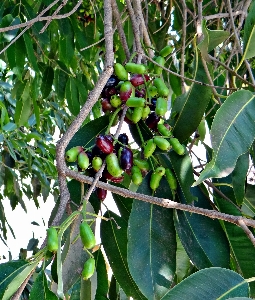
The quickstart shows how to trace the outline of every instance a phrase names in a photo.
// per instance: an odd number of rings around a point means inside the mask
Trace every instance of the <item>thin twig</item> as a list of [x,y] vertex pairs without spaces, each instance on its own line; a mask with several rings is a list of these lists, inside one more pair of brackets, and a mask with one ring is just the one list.
[[198,12],[196,28],[198,39],[198,43],[200,43],[203,37],[202,28],[202,4],[203,0],[197,0]]
[[187,12],[186,1],[184,0],[182,0],[183,14],[182,34],[182,39],[181,56],[181,62],[180,75],[182,76],[181,79],[181,84],[182,92],[184,95],[185,91],[185,83],[184,79],[185,63],[185,51],[186,35],[187,17]]
[[246,234],[247,236],[251,241],[255,248],[255,240],[254,236],[250,230],[246,225],[244,221],[245,220],[240,219],[239,221],[238,219],[238,223],[239,225],[243,230]]
[[[203,19],[208,20],[223,18],[226,18],[230,16],[230,14],[228,13],[219,13],[215,14],[206,16],[203,16]],[[244,16],[244,19],[247,15],[247,12],[241,11],[234,11],[236,12],[232,12],[232,14],[233,16],[242,15]]]

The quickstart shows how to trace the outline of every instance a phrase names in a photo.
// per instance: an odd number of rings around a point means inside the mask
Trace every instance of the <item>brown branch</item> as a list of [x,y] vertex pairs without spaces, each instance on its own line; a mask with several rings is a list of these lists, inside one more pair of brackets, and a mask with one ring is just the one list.
[[251,241],[255,248],[255,240],[254,236],[250,230],[246,225],[244,221],[245,220],[240,219],[239,221],[238,219],[238,223],[239,225],[243,230],[246,234],[247,236]]
[[[223,18],[226,18],[230,16],[230,14],[228,13],[218,13],[216,14],[215,14],[207,16],[203,16],[203,19],[208,20]],[[247,16],[247,12],[241,11],[234,11],[236,12],[232,12],[232,14],[233,16],[242,15],[245,17]]]
[[180,75],[182,76],[181,79],[181,86],[182,92],[184,95],[185,91],[185,83],[184,79],[185,63],[185,51],[186,45],[185,47],[186,41],[186,35],[187,17],[187,9],[185,0],[182,0],[183,16],[182,33],[182,39],[181,56],[181,62]]

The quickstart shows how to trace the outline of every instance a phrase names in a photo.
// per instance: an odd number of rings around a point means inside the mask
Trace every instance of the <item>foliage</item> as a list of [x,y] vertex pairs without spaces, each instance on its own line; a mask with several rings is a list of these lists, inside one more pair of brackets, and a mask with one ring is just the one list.
[[[132,99],[126,118],[132,136],[137,145],[136,149],[129,143],[136,159],[148,158],[141,171],[137,166],[125,172],[122,179],[114,182],[109,178],[100,180],[108,183],[103,188],[116,191],[111,195],[119,211],[119,215],[108,209],[96,226],[100,226],[100,243],[89,250],[84,248],[79,235],[79,225],[82,220],[88,223],[95,233],[95,221],[104,206],[102,196],[97,190],[87,199],[83,200],[91,183],[88,178],[97,176],[91,167],[82,171],[75,161],[67,162],[68,168],[79,175],[66,182],[71,200],[59,223],[53,226],[58,230],[54,243],[56,251],[50,252],[45,244],[39,250],[37,239],[30,240],[26,250],[33,250],[33,257],[27,258],[25,254],[18,260],[0,264],[0,299],[9,299],[22,287],[21,299],[124,299],[232,299],[248,299],[255,297],[255,267],[253,258],[255,254],[254,231],[255,202],[252,170],[254,163],[254,125],[255,105],[254,54],[255,2],[247,7],[247,1],[193,1],[126,1],[116,0],[117,8],[120,14],[127,44],[127,50],[119,29],[114,29],[114,62],[123,65],[131,61],[139,66],[136,72],[146,73],[135,78],[143,81],[142,88],[136,88],[146,99]],[[25,196],[39,208],[38,196],[42,196],[45,202],[50,195],[54,197],[56,205],[52,212],[49,228],[61,206],[59,170],[56,166],[56,139],[63,136],[79,117],[80,112],[95,90],[101,94],[78,129],[72,135],[65,151],[81,145],[88,154],[93,148],[99,134],[109,134],[112,125],[121,124],[124,104],[109,113],[104,108],[101,98],[107,98],[105,87],[96,85],[105,68],[104,64],[109,54],[105,30],[104,9],[112,3],[113,12],[115,1],[64,1],[60,3],[47,0],[5,0],[0,3],[0,169],[1,200],[8,200],[13,210],[20,204],[26,212]],[[152,109],[152,96],[147,96],[157,77],[166,85],[157,88],[162,103],[167,100],[167,106],[156,107],[159,117],[169,130],[161,132],[148,117],[142,117],[144,102]],[[0,237],[5,243],[7,230],[13,230],[0,202]],[[88,258],[92,263],[87,280],[83,280],[82,269]],[[206,161],[202,160],[196,150],[197,144],[207,152]],[[182,209],[168,208],[164,199],[173,199],[171,205],[183,204]],[[171,170],[171,179],[155,173],[166,169]],[[130,191],[143,195],[144,202],[131,197]],[[148,40],[141,32],[137,43],[135,29],[148,33]],[[123,171],[116,167],[117,159],[106,170]],[[20,25],[39,16],[41,18],[24,27]],[[205,134],[210,135],[212,145],[205,144]],[[113,14],[113,27],[118,24],[116,10]],[[129,69],[129,75],[118,65],[124,77],[133,75]],[[132,88],[122,91],[124,96],[133,93]],[[165,59],[156,60],[163,53],[167,53]],[[164,70],[154,62],[163,62]],[[126,143],[121,142],[119,156]],[[145,25],[138,26],[142,17]],[[156,180],[152,185],[151,178],[155,175]],[[172,47],[167,50],[161,51],[167,45]],[[130,12],[130,2],[135,12]],[[156,196],[154,203],[149,196]],[[3,28],[18,25],[8,30]],[[177,180],[171,186],[170,180]],[[54,12],[62,17],[54,17]]]

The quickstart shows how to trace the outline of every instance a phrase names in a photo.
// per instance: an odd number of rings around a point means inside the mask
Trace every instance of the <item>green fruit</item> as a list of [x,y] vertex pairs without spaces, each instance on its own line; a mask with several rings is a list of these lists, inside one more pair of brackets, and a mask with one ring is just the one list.
[[146,68],[145,66],[141,64],[132,63],[128,63],[125,65],[125,69],[129,72],[139,74],[144,74],[146,72]]
[[78,146],[74,147],[70,149],[66,152],[65,159],[69,162],[75,162],[77,159],[79,153],[83,151],[83,148],[81,146]]
[[144,108],[142,107],[135,107],[133,111],[132,118],[133,123],[135,123],[135,124],[139,122],[141,120],[143,113]]
[[158,93],[157,88],[154,86],[150,86],[149,89],[149,94],[151,97],[155,97]]
[[117,76],[119,80],[123,80],[124,81],[128,80],[128,73],[124,67],[124,65],[123,67],[120,63],[116,63],[114,66],[115,75]]
[[147,118],[151,111],[149,106],[145,106],[143,109],[142,115],[142,119],[145,120]]
[[83,151],[79,153],[78,158],[78,162],[77,162],[79,166],[82,170],[86,170],[88,168],[89,164],[89,159],[87,155],[84,151]]
[[178,139],[176,138],[170,138],[170,143],[172,147],[173,150],[179,155],[184,155],[185,153],[185,147],[181,144],[180,143]]
[[131,170],[131,176],[132,182],[136,185],[140,185],[142,183],[143,177],[141,171],[137,166],[133,166]]
[[89,258],[84,264],[83,270],[82,272],[82,276],[83,280],[87,280],[88,279],[94,274],[95,268],[95,259],[93,258]]
[[130,107],[144,107],[145,103],[145,99],[144,98],[136,97],[131,97],[126,101],[126,105]]
[[169,45],[166,46],[162,49],[161,50],[159,53],[160,56],[165,57],[172,53],[172,47]]
[[85,248],[89,249],[93,248],[96,244],[96,241],[95,236],[91,228],[86,222],[82,222],[80,225],[80,235],[82,243],[83,244]]
[[162,177],[159,173],[155,172],[153,172],[150,179],[150,187],[154,192],[159,186],[160,182],[162,178]]
[[168,137],[172,136],[172,132],[166,128],[163,124],[159,124],[158,123],[157,128],[160,134],[164,135],[162,136],[166,136]]
[[171,190],[176,190],[177,188],[177,181],[175,176],[173,172],[172,172],[168,167],[165,171],[166,178],[168,183]]
[[138,167],[140,170],[145,172],[149,170],[150,168],[148,161],[136,158],[134,158],[133,161],[134,165]]
[[119,163],[118,158],[115,153],[111,153],[106,156],[106,160],[107,170],[113,177],[120,177],[122,175],[123,171],[120,167]]
[[92,160],[92,166],[95,171],[98,172],[101,167],[103,163],[102,159],[100,158],[102,157],[94,157]]
[[58,249],[58,234],[56,228],[52,227],[51,226],[48,230],[47,228],[47,249],[52,252],[56,252]]
[[[165,60],[162,56],[158,56],[157,58],[156,56],[155,62],[162,66],[164,66],[165,62]],[[162,68],[156,65],[154,65],[154,74],[159,75],[163,74],[162,73],[163,68],[162,70]]]
[[161,176],[164,176],[165,174],[165,168],[161,166],[162,167],[157,167],[155,171],[157,173]]
[[115,95],[112,95],[110,101],[111,105],[115,108],[118,108],[122,103],[122,102],[119,96]]
[[154,152],[156,148],[156,144],[154,143],[153,139],[149,139],[151,140],[148,140],[144,148],[144,158],[146,159],[150,157]]
[[163,99],[165,98],[159,97],[156,102],[156,108],[155,110],[156,114],[160,116],[164,116],[166,114],[167,110],[167,100]]
[[170,144],[165,138],[161,137],[154,137],[154,139],[153,139],[155,144],[162,150],[165,151],[169,151],[171,149],[171,145]]
[[160,78],[155,78],[153,82],[154,86],[157,88],[158,94],[161,97],[168,97],[169,93],[169,90],[162,79]]

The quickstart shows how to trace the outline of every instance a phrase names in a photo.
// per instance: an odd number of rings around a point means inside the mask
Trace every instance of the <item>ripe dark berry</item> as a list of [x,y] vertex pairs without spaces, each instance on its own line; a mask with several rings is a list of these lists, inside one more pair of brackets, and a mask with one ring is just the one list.
[[120,156],[120,165],[123,170],[130,170],[132,168],[133,164],[133,154],[131,149],[127,147],[123,147],[125,148],[122,148]]
[[96,138],[96,144],[103,153],[108,154],[112,153],[113,151],[113,143],[107,136],[101,135]]
[[102,109],[104,113],[108,111],[112,111],[113,109],[112,105],[111,104],[109,99],[107,98],[103,98],[101,101],[101,103]]
[[123,133],[118,136],[118,141],[123,144],[126,145],[128,145],[128,137],[126,133]]
[[147,82],[150,79],[148,75],[135,74],[131,77],[130,81],[132,84],[132,85],[136,87],[140,85],[144,84],[144,78]]
[[101,189],[102,188],[97,188],[96,190],[96,194],[98,198],[102,201],[105,200],[105,199],[107,195],[107,190]]
[[106,87],[108,88],[104,88],[101,95],[103,98],[111,98],[111,96],[117,94],[117,91],[115,87]]
[[152,98],[151,101],[151,106],[150,107],[151,111],[155,111],[156,108],[157,98]]
[[124,180],[124,176],[116,177],[112,176],[106,169],[103,171],[103,178],[104,178],[112,182],[116,183],[120,183]]
[[119,82],[120,81],[117,76],[113,75],[108,79],[107,83],[106,83],[104,88],[111,87],[115,87]]
[[144,98],[146,95],[146,91],[144,89],[140,90],[137,90],[136,88],[135,93],[135,97],[137,97]]
[[152,112],[148,117],[145,122],[146,122],[146,124],[150,129],[155,130],[157,129],[157,125],[160,120],[160,117],[156,115],[158,114],[154,113],[156,112]]
[[96,144],[92,149],[92,158],[96,156],[98,156],[102,158],[103,160],[106,156],[106,154],[102,151],[101,150]]

